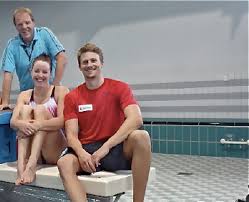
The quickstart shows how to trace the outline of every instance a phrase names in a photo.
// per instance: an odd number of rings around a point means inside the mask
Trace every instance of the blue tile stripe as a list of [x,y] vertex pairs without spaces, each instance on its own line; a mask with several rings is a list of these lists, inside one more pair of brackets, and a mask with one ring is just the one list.
[[220,143],[220,139],[225,138],[226,140],[228,134],[233,135],[234,141],[245,140],[249,139],[248,131],[249,127],[249,123],[243,123],[225,122],[221,123],[203,122],[185,122],[155,121],[154,120],[150,121],[147,119],[144,123],[145,129],[150,133],[152,145],[152,150],[154,153],[173,154],[195,155],[204,156],[227,157],[248,158],[248,145],[223,145]]

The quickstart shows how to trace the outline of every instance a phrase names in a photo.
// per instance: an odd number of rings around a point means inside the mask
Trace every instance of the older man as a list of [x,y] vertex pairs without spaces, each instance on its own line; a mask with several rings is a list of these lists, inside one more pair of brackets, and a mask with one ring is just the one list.
[[18,32],[17,36],[9,40],[7,46],[4,51],[1,62],[1,68],[3,72],[2,96],[2,102],[0,106],[0,110],[1,110],[9,106],[11,86],[13,77],[13,73],[16,71],[19,81],[21,91],[33,88],[33,83],[30,72],[30,67],[33,60],[35,58],[43,53],[50,56],[52,59],[52,74],[51,83],[54,85],[60,85],[64,70],[67,61],[64,48],[52,31],[45,27],[35,27],[35,21],[32,12],[29,8],[22,8],[24,7],[15,9],[13,16],[13,22]]

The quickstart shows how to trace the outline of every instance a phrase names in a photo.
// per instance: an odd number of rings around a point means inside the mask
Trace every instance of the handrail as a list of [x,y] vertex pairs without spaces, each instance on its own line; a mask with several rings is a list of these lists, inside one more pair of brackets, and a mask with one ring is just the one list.
[[222,144],[234,144],[245,145],[249,145],[249,140],[245,141],[228,141],[230,140],[221,139],[220,142]]

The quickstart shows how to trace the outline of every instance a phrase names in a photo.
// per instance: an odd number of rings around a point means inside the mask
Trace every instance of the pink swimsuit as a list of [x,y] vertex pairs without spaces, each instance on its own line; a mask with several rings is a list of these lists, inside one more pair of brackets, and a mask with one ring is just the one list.
[[[56,117],[57,115],[57,103],[55,102],[54,95],[55,87],[53,87],[52,93],[48,101],[43,104],[42,105],[51,113],[53,117]],[[35,108],[37,104],[35,103],[34,98],[34,91],[33,89],[31,96],[29,105],[33,108]]]
[[[55,88],[55,87],[54,85],[52,92],[52,93],[48,101],[43,104],[42,105],[51,113],[53,117],[57,117],[57,104],[54,98]],[[37,105],[34,100],[34,91],[33,89],[31,96],[29,105],[34,109],[36,106]],[[64,131],[63,129],[60,129],[61,134],[64,136],[65,136]]]

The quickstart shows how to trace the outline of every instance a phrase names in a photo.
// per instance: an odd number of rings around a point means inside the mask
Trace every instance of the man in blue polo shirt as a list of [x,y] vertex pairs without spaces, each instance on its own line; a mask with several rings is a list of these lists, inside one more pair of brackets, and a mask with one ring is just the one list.
[[19,8],[14,11],[13,16],[13,22],[19,34],[15,37],[9,40],[7,46],[4,51],[0,65],[3,72],[2,97],[2,102],[0,106],[0,110],[9,107],[11,86],[13,77],[13,73],[16,71],[19,81],[20,91],[22,91],[33,88],[33,83],[30,72],[30,67],[33,59],[42,54],[46,54],[50,56],[52,60],[52,74],[51,83],[54,85],[60,85],[61,80],[63,76],[64,69],[67,62],[65,53],[65,49],[53,33],[48,28],[42,27],[35,27],[35,22],[33,17],[32,12],[29,8]]

